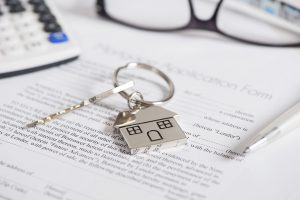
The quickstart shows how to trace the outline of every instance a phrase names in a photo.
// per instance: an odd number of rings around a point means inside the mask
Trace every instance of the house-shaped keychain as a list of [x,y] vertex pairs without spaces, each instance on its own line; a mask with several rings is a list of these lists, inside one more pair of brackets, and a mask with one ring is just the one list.
[[115,122],[114,127],[118,129],[122,135],[124,139],[128,145],[131,154],[139,153],[143,152],[152,151],[152,150],[156,151],[162,148],[172,147],[180,145],[185,144],[187,139],[184,133],[178,124],[175,118],[177,114],[159,106],[150,106],[150,107],[139,109],[135,111],[127,111],[119,113]]

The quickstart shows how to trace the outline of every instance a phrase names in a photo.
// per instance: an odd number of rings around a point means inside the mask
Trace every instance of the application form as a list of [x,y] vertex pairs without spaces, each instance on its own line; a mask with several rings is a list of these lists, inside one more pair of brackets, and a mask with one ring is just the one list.
[[[51,199],[73,200],[130,199],[134,200],[147,199],[172,200],[265,199],[279,200],[284,199],[294,200],[299,198],[300,172],[299,143],[300,139],[299,130],[256,152],[246,155],[242,154],[246,143],[261,129],[278,115],[299,101],[300,93],[299,65],[300,58],[298,49],[256,47],[242,44],[214,35],[208,35],[198,31],[190,31],[174,33],[155,33],[135,30],[115,24],[97,17],[93,10],[93,1],[77,1],[56,1],[59,7],[70,24],[83,49],[83,53],[78,61],[47,70],[12,78],[0,80],[0,199],[18,200]],[[130,155],[126,144],[121,136],[112,126],[118,113],[128,109],[126,100],[117,94],[101,102],[75,111],[50,122],[30,129],[24,128],[27,123],[76,103],[81,100],[112,88],[112,75],[115,69],[131,61],[144,62],[158,67],[169,75],[174,82],[176,90],[174,98],[163,106],[181,115],[179,122],[189,140],[184,147],[143,154]],[[153,100],[158,99],[165,94],[164,84],[147,74],[132,72],[137,90],[142,92],[145,99]],[[124,82],[127,77],[125,72],[123,76]]]

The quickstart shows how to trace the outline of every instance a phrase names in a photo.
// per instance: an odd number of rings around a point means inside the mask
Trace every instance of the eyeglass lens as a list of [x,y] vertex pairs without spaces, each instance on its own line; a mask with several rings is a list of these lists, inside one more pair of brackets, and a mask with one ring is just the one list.
[[[295,19],[298,17],[298,22],[300,22],[300,10],[294,9],[274,0],[224,0],[219,10],[216,23],[219,30],[230,36],[253,42],[279,45],[300,43],[300,23],[294,23],[282,17],[292,13]],[[105,2],[106,12],[113,18],[119,21],[142,28],[157,30],[169,30],[181,28],[188,25],[192,17],[188,0],[110,0]],[[196,18],[203,20],[207,20],[211,18],[215,11],[219,0],[192,0],[193,8]],[[269,10],[264,9],[269,7]]]
[[175,29],[187,25],[190,20],[191,15],[189,9],[189,5],[187,0],[109,0],[105,2],[106,12],[112,17],[117,20],[133,25],[144,28],[155,29]]
[[264,1],[266,2],[270,2],[270,8],[274,8],[273,13],[266,12],[266,10],[261,10],[261,7],[256,6],[249,4],[249,0],[248,1],[242,0],[224,0],[222,5],[218,14],[217,23],[218,28],[222,31],[229,35],[246,40],[260,43],[277,44],[275,45],[300,43],[300,26],[289,22],[283,19],[279,16],[275,17],[274,15],[278,14],[283,11],[280,10],[282,5],[275,1]]

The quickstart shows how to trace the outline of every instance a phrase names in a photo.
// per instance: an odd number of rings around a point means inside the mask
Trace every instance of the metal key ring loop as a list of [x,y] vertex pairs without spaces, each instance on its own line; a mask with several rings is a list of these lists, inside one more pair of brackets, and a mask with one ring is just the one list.
[[[156,74],[162,78],[168,85],[169,89],[169,93],[167,97],[159,101],[147,101],[142,99],[138,100],[136,100],[144,106],[155,105],[159,105],[168,101],[173,97],[175,90],[175,89],[174,85],[172,81],[165,73],[153,66],[146,64],[142,63],[132,62],[133,63],[129,63],[124,66],[117,68],[113,76],[113,83],[114,87],[118,87],[120,85],[118,81],[118,76],[120,71],[126,69],[142,69],[150,71]],[[123,91],[119,94],[123,97],[128,100],[130,98],[131,94],[130,94],[125,91]]]

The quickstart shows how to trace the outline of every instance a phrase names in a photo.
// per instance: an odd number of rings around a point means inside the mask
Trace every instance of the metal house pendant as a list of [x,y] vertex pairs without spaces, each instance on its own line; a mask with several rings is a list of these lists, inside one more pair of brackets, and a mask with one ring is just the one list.
[[157,75],[165,81],[169,88],[168,94],[162,99],[158,101],[148,101],[144,100],[143,96],[140,92],[136,91],[130,94],[125,91],[121,91],[119,94],[127,100],[130,110],[119,113],[113,126],[120,132],[128,146],[131,154],[141,153],[145,153],[149,151],[157,151],[164,148],[178,146],[186,143],[187,139],[184,133],[176,121],[177,114],[161,107],[157,106],[168,101],[173,97],[175,90],[172,80],[163,72],[159,69],[153,66],[141,63],[134,63],[129,63],[124,66],[120,67],[114,72],[113,81],[115,87],[119,87],[118,76],[120,71],[127,69],[141,69],[149,71]]
[[131,154],[144,153],[150,151],[157,151],[161,149],[169,147],[173,147],[185,144],[187,139],[184,133],[178,124],[175,118],[177,114],[159,106],[151,106],[143,108],[136,109],[129,111],[121,112],[119,113],[115,122],[114,127],[117,128],[122,135],[128,146]]

